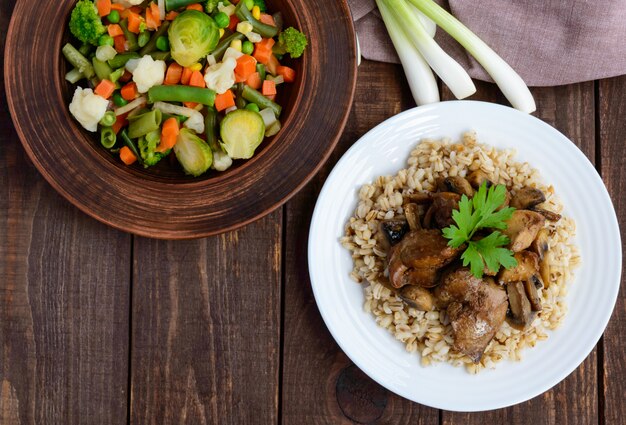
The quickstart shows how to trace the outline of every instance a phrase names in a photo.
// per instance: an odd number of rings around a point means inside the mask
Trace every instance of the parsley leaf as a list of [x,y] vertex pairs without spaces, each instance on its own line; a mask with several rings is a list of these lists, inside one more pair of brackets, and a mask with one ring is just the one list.
[[516,267],[517,263],[511,250],[504,248],[509,242],[509,238],[497,230],[479,240],[472,240],[477,230],[486,228],[505,229],[507,225],[506,221],[510,218],[515,209],[510,207],[495,211],[506,201],[506,187],[502,185],[493,186],[487,189],[485,182],[470,200],[464,194],[459,203],[459,209],[452,212],[452,219],[456,223],[442,230],[443,236],[449,240],[448,245],[456,249],[467,242],[467,247],[461,257],[464,267],[469,265],[472,274],[481,279],[485,266],[492,272],[497,272],[502,265],[506,268]]

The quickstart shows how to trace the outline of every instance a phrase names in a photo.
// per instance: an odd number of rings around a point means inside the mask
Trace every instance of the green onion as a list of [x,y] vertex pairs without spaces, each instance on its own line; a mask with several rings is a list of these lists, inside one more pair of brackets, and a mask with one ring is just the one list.
[[438,85],[430,67],[418,51],[411,43],[409,39],[400,28],[393,15],[383,2],[377,0],[380,13],[396,51],[404,68],[406,77],[413,96],[418,106],[426,104],[440,102]]
[[524,112],[530,113],[536,110],[535,102],[528,88],[520,76],[499,56],[485,43],[469,29],[437,4],[431,0],[410,0],[418,9],[448,33],[466,49],[483,67],[490,75],[502,91],[513,107]]
[[107,111],[104,116],[103,116],[99,122],[100,125],[106,127],[111,127],[116,121],[116,116],[114,112],[112,111]]
[[100,139],[102,146],[108,149],[110,149],[115,145],[117,138],[115,133],[111,127],[105,127],[101,129],[101,139]]
[[162,114],[160,110],[157,109],[129,118],[128,135],[132,138],[138,138],[158,129],[160,126],[162,118]]
[[78,51],[75,47],[68,43],[62,48],[62,53],[68,61],[72,65],[88,79],[94,76],[95,72],[92,65],[90,61]]

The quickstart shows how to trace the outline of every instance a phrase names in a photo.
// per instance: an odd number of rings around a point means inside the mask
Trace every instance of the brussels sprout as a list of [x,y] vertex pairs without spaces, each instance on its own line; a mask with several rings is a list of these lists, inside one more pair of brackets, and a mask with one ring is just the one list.
[[213,160],[213,155],[210,147],[191,130],[185,128],[180,130],[176,143],[173,148],[177,159],[187,174],[197,177],[207,171],[212,164]]
[[186,10],[178,15],[173,21],[168,30],[169,43],[171,48],[171,55],[176,62],[185,67],[191,66],[207,55],[216,48],[220,37],[218,28],[214,20],[206,14],[195,10]]
[[227,114],[221,122],[220,133],[223,142],[222,147],[231,158],[236,159],[248,159],[252,157],[256,148],[260,145],[264,138],[265,130],[265,125],[262,117],[259,113],[245,109],[238,109]]

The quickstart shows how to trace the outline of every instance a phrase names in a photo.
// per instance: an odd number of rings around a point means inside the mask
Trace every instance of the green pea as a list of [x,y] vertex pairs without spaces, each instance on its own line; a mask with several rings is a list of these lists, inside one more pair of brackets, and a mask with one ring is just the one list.
[[112,10],[107,17],[108,21],[113,24],[119,23],[120,19],[120,16],[118,11],[116,10]]
[[219,29],[220,28],[225,28],[229,26],[230,20],[229,16],[226,13],[222,12],[218,12],[214,17],[214,19]]
[[103,46],[107,45],[112,46],[114,45],[114,38],[107,34],[103,34],[105,35],[100,36],[98,40],[98,44],[99,46]]
[[147,31],[143,31],[139,34],[138,39],[138,44],[140,48],[145,46],[149,41],[151,37],[150,33]]
[[114,104],[119,107],[124,106],[128,103],[128,101],[124,99],[121,95],[119,91],[116,91],[113,95],[112,99]]
[[254,103],[248,103],[245,107],[245,109],[256,112],[259,112],[260,110],[258,105]]
[[165,36],[159,36],[156,41],[156,45],[157,49],[164,52],[169,51],[170,47],[168,38]]
[[251,11],[254,6],[254,0],[245,0],[245,4],[247,8],[247,9]]
[[253,43],[247,40],[242,43],[242,49],[241,51],[243,54],[250,55],[253,53],[254,47]]

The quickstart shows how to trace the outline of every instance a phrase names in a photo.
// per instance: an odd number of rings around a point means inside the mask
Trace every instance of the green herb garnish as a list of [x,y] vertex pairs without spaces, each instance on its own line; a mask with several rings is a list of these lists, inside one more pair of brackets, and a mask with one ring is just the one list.
[[456,224],[443,229],[443,236],[449,240],[448,245],[456,249],[467,242],[467,247],[461,257],[464,266],[470,265],[471,273],[478,278],[482,278],[485,265],[491,272],[496,273],[501,266],[508,268],[515,267],[517,263],[511,250],[504,248],[509,242],[509,238],[497,230],[487,236],[477,240],[473,240],[475,233],[481,229],[507,229],[506,221],[510,219],[515,208],[509,207],[496,211],[506,200],[506,187],[502,185],[493,186],[488,189],[485,182],[470,200],[465,194],[459,202],[459,209],[452,212],[452,218]]

